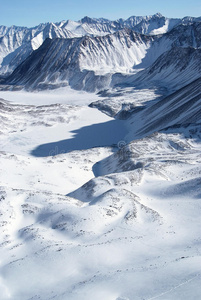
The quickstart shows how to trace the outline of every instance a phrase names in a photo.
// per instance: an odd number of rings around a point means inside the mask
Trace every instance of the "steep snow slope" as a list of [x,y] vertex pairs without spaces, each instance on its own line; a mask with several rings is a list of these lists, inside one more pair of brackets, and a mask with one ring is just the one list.
[[174,91],[182,87],[200,77],[201,73],[200,70],[201,54],[200,50],[201,46],[201,22],[195,22],[190,25],[179,25],[163,36],[155,40],[147,51],[146,55],[139,66],[144,69],[133,75],[114,75],[111,84],[113,86],[117,84],[136,86],[139,88],[151,87],[152,88],[156,87],[169,89],[169,91]]
[[[39,26],[32,28],[19,27],[13,26],[9,28],[5,28],[1,29],[2,33],[2,36],[0,40],[0,60],[1,66],[0,73],[3,74],[12,72],[16,67],[18,65],[27,57],[33,52],[31,51],[38,49],[42,44],[46,38],[69,38],[74,37],[77,35],[70,32],[64,24],[60,24],[48,23],[46,24],[40,24]],[[84,31],[82,35],[86,34]]]
[[151,67],[144,71],[140,77],[139,77],[138,81],[144,81],[144,83],[148,82],[149,84],[168,87],[169,89],[176,90],[182,87],[196,79],[200,77],[201,73],[201,64],[200,66],[201,58],[201,49],[196,49],[192,47],[188,47],[184,48],[180,47],[175,47],[166,52],[157,59]]
[[201,115],[200,105],[201,101],[201,77],[176,92],[165,98],[156,102],[151,105],[151,103],[137,114],[133,114],[128,121],[129,125],[133,124],[132,128],[133,128],[129,138],[131,140],[135,137],[142,137],[172,126],[176,128],[180,126],[186,126],[190,124],[199,124]]
[[[72,39],[47,39],[42,46],[24,61],[12,74],[6,81],[10,84],[24,85],[27,87],[38,87],[38,84],[42,85],[49,84],[69,83],[73,87],[80,89],[85,88],[89,90],[93,90],[103,88],[107,83],[113,73],[123,71],[131,70],[134,65],[140,64],[154,38],[138,34],[131,30],[125,29],[114,34],[102,37],[87,37]],[[109,73],[104,79],[102,75]]]
[[169,39],[174,40],[171,49],[163,54],[154,62],[152,66],[143,72],[144,73],[139,80],[157,82],[173,88],[175,90],[182,86],[183,86],[199,77],[201,73],[200,70],[201,54],[200,50],[201,46],[201,22],[197,22],[190,25],[181,25],[175,28],[165,36]]

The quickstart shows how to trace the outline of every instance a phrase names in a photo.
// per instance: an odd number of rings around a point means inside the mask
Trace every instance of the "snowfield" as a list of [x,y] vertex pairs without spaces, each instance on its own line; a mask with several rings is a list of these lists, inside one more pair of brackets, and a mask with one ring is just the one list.
[[[153,120],[157,124],[157,111],[165,102],[167,112],[171,109],[174,97],[179,97],[179,93],[162,101],[159,93],[153,90],[133,90],[128,87],[122,90],[108,91],[101,97],[91,94],[63,89],[55,91],[29,94],[24,92],[0,92],[0,111],[1,128],[0,135],[0,300],[46,300],[50,299],[65,300],[103,300],[149,300],[153,299],[170,300],[180,300],[199,299],[201,292],[201,236],[200,232],[201,218],[201,131],[199,122],[174,126],[172,122],[170,127],[151,132],[149,124]],[[87,106],[93,101],[92,108]],[[146,110],[149,114],[146,120]],[[168,127],[168,118],[165,122]]]

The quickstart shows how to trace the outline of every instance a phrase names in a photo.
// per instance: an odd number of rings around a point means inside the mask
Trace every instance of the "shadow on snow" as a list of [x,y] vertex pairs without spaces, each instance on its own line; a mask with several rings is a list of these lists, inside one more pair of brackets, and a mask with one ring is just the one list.
[[64,153],[68,153],[77,150],[85,150],[97,147],[118,146],[118,143],[122,142],[127,132],[126,127],[125,129],[124,121],[118,120],[113,120],[104,123],[94,124],[80,128],[71,132],[75,134],[73,138],[68,139],[50,143],[40,145],[31,151],[31,155],[37,157],[45,157],[58,155]]

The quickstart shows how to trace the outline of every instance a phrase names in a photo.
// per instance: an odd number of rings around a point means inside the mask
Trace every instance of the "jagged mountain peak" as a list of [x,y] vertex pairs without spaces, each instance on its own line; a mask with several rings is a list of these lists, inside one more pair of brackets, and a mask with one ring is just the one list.
[[[126,20],[121,19],[114,21],[112,21],[102,18],[97,19],[86,16],[80,21],[76,22],[71,20],[54,23],[52,22],[42,23],[32,28],[14,26],[10,27],[0,26],[0,35],[2,38],[0,42],[0,74],[11,73],[22,61],[26,56],[30,55],[32,51],[40,47],[46,38],[70,38],[86,36],[102,36],[116,32],[125,28],[129,28],[140,33],[149,34],[152,30],[162,26],[156,22],[151,25],[144,24],[145,17],[131,17]],[[148,20],[145,22],[152,22],[150,17],[150,21]]]
[[111,21],[107,19],[103,18],[93,18],[86,16],[79,21],[80,22],[83,24],[84,23],[90,24],[99,23],[110,23]]
[[81,19],[81,23],[88,23],[89,24],[94,23],[94,19],[91,18],[87,16],[85,16],[85,17]]
[[152,16],[155,17],[159,17],[157,18],[165,17],[159,12],[157,12],[157,13]]
[[[200,18],[185,19],[171,19],[164,17],[160,12],[150,16],[133,16],[125,20],[121,19],[114,21],[101,18],[91,18],[87,16],[77,22],[71,20],[55,23],[49,22],[30,29],[14,27],[12,28],[0,27],[1,40],[0,41],[0,62],[1,64],[0,73],[5,75],[10,73],[31,54],[33,50],[37,50],[42,45],[46,38],[54,39],[56,38],[70,40],[65,45],[77,44],[77,51],[81,51],[80,53],[76,52],[82,70],[92,71],[99,75],[112,74],[119,72],[128,73],[133,72],[133,67],[146,68],[150,66],[166,51],[170,51],[172,47],[192,47],[196,49],[201,46],[200,29]],[[73,60],[71,56],[76,51],[71,49],[68,58],[72,62]],[[75,39],[74,43],[71,39]],[[154,48],[151,44],[155,44]]]
[[[198,67],[200,59],[200,51],[197,51],[201,46],[201,23],[197,22],[188,26],[181,24],[175,27],[169,32],[163,35],[144,35],[126,27],[108,35],[96,36],[87,35],[77,38],[67,38],[47,39],[45,43],[39,49],[40,55],[38,52],[34,53],[7,79],[7,83],[22,85],[33,88],[44,87],[55,84],[59,85],[65,82],[77,89],[85,89],[89,91],[98,91],[109,85],[121,83],[121,77],[115,76],[115,73],[122,73],[132,77],[131,79],[125,78],[123,82],[127,81],[134,85],[144,83],[164,84],[173,88],[189,82],[199,76],[200,70]],[[183,75],[178,77],[178,71]],[[41,57],[43,67],[41,70]],[[189,51],[194,48],[195,51]],[[170,80],[174,77],[174,81]]]

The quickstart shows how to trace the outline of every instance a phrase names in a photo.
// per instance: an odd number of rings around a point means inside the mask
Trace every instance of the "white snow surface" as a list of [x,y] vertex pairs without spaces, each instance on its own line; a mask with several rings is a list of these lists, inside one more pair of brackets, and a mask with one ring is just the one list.
[[119,35],[114,35],[114,36],[98,40],[89,39],[87,47],[83,48],[80,59],[80,66],[81,70],[90,70],[94,71],[96,75],[104,75],[108,73],[128,73],[133,71],[134,66],[139,65],[142,61],[142,60],[146,55],[147,51],[150,47],[151,42],[144,42],[137,35],[135,43],[132,41],[130,37],[125,34],[124,32],[120,32]]
[[76,91],[72,89],[69,87],[65,87],[63,88],[59,88],[55,90],[49,90],[37,92],[38,91],[34,92],[31,93],[24,90],[20,91],[14,91],[10,92],[6,91],[0,91],[0,98],[1,98],[16,104],[34,105],[38,105],[57,104],[67,104],[77,106],[82,106],[90,104],[93,100],[98,100],[98,96],[94,93],[89,93],[82,91]]
[[[29,94],[24,92],[14,92],[0,93],[0,97],[10,101],[0,100],[0,258],[0,300],[45,300],[49,299],[64,300],[92,299],[123,300],[154,299],[169,300],[180,299],[184,300],[199,299],[201,291],[201,238],[200,234],[201,192],[201,145],[200,141],[201,133],[199,125],[193,124],[188,127],[160,132],[132,141],[125,147],[125,141],[128,129],[132,132],[135,125],[134,115],[129,121],[115,120],[94,108],[87,107],[89,101],[98,99],[93,94],[59,91]],[[150,100],[151,94],[158,101],[153,91],[146,90],[133,93],[127,89],[126,93],[132,103],[138,105]],[[64,142],[65,149],[59,147]]]

